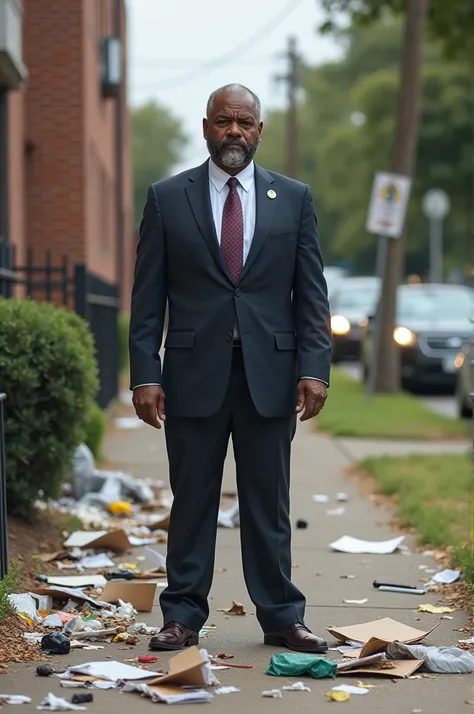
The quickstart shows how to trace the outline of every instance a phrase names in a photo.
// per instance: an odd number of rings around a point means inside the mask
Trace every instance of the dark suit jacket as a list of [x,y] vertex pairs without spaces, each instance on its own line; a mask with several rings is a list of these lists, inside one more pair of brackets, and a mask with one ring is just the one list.
[[[209,194],[208,161],[202,165],[150,186],[141,224],[132,296],[130,334],[131,387],[146,383],[161,383],[165,391],[167,416],[190,417],[208,417],[215,413],[223,402],[229,379],[233,349],[233,328],[238,319],[247,379],[256,410],[264,417],[283,417],[294,413],[296,402],[296,384],[299,377],[311,375],[329,383],[331,344],[328,302],[312,195],[307,185],[255,166],[256,226],[250,251],[237,286],[233,283],[219,246],[213,221]],[[167,300],[169,308],[169,322],[162,369],[160,354]],[[277,194],[272,200],[266,193],[271,189]]]

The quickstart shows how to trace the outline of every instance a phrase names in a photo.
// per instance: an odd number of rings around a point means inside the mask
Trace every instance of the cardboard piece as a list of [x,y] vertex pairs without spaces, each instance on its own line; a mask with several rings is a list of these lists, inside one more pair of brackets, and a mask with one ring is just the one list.
[[52,553],[48,553],[40,554],[34,557],[44,563],[49,563],[54,561],[59,560],[68,556],[68,552],[63,549]]
[[361,656],[366,656],[382,650],[387,644],[396,640],[405,644],[412,644],[420,642],[438,627],[439,623],[427,631],[422,631],[389,618],[381,618],[383,619],[351,626],[332,628],[327,628],[329,633],[339,640],[361,642],[363,646]]
[[169,528],[170,519],[170,515],[168,513],[167,515],[160,518],[160,519],[153,523],[148,525],[149,529],[152,531],[157,530],[163,530],[167,531]]
[[161,688],[166,685],[181,686],[208,686],[202,671],[202,667],[207,663],[196,646],[184,650],[174,657],[170,659],[169,666],[169,674],[148,682],[148,685],[152,687],[156,686]]
[[424,660],[390,660],[390,663],[395,666],[389,669],[381,669],[374,665],[365,667],[355,668],[350,670],[338,672],[337,675],[353,675],[357,674],[365,676],[372,675],[379,676],[383,676],[391,678],[408,678],[422,665]]
[[109,531],[77,531],[71,534],[64,544],[64,547],[71,548],[75,547],[92,549],[105,551],[109,550],[119,554],[131,549],[131,545],[127,535],[123,529],[117,529]]
[[156,583],[137,582],[129,581],[109,581],[106,585],[101,596],[102,600],[107,603],[114,604],[121,600],[131,604],[139,612],[151,612],[153,608],[154,604],[157,587]]
[[96,600],[86,595],[83,591],[71,588],[54,586],[38,588],[29,591],[33,594],[45,596],[50,596],[53,598],[64,602],[70,599],[80,603],[86,602],[98,608],[109,608],[109,604],[102,600]]

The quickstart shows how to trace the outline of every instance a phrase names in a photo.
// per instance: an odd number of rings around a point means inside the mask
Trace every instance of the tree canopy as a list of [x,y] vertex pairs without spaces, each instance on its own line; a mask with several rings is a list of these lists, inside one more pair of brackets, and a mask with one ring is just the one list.
[[180,120],[176,119],[167,109],[154,102],[150,102],[131,110],[132,128],[132,147],[134,182],[134,218],[135,228],[139,225],[141,218],[148,187],[152,182],[163,179],[170,175],[174,167],[182,158],[183,152],[187,144],[187,138],[183,132]]
[[[362,272],[374,270],[375,238],[364,230],[374,172],[389,169],[394,130],[396,103],[398,94],[402,23],[392,15],[368,25],[353,24],[339,34],[344,44],[344,55],[340,61],[305,69],[303,75],[305,97],[300,106],[300,179],[310,184],[314,192],[326,261],[352,262],[355,268]],[[446,62],[437,43],[427,43],[424,51],[422,113],[417,162],[407,223],[407,270],[423,273],[427,269],[428,253],[428,226],[421,210],[421,197],[428,188],[439,187],[447,191],[452,201],[452,209],[445,226],[446,268],[463,264],[472,259],[470,246],[473,240],[472,223],[472,203],[474,192],[474,103],[473,80],[469,63],[460,61]],[[267,118],[259,158],[261,163],[277,171],[282,171],[284,146],[284,114],[273,111]]]

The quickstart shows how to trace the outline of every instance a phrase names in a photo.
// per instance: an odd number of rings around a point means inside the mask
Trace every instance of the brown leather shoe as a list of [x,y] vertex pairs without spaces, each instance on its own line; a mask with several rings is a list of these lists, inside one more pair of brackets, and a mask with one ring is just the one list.
[[328,652],[328,646],[325,640],[315,635],[305,626],[299,623],[294,623],[275,633],[266,633],[264,636],[264,644],[280,647],[284,647],[297,652],[321,654]]
[[149,649],[155,651],[160,650],[178,650],[195,645],[199,644],[199,638],[197,633],[186,627],[181,623],[173,621],[165,624],[158,634],[152,637],[149,644]]

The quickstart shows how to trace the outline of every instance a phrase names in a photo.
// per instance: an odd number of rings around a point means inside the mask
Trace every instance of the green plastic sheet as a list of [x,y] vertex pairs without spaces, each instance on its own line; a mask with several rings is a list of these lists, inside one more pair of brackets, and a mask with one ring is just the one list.
[[273,655],[266,673],[273,676],[282,676],[291,677],[295,676],[308,675],[316,679],[331,678],[335,678],[337,666],[335,662],[326,659],[322,657],[294,653],[282,653]]

